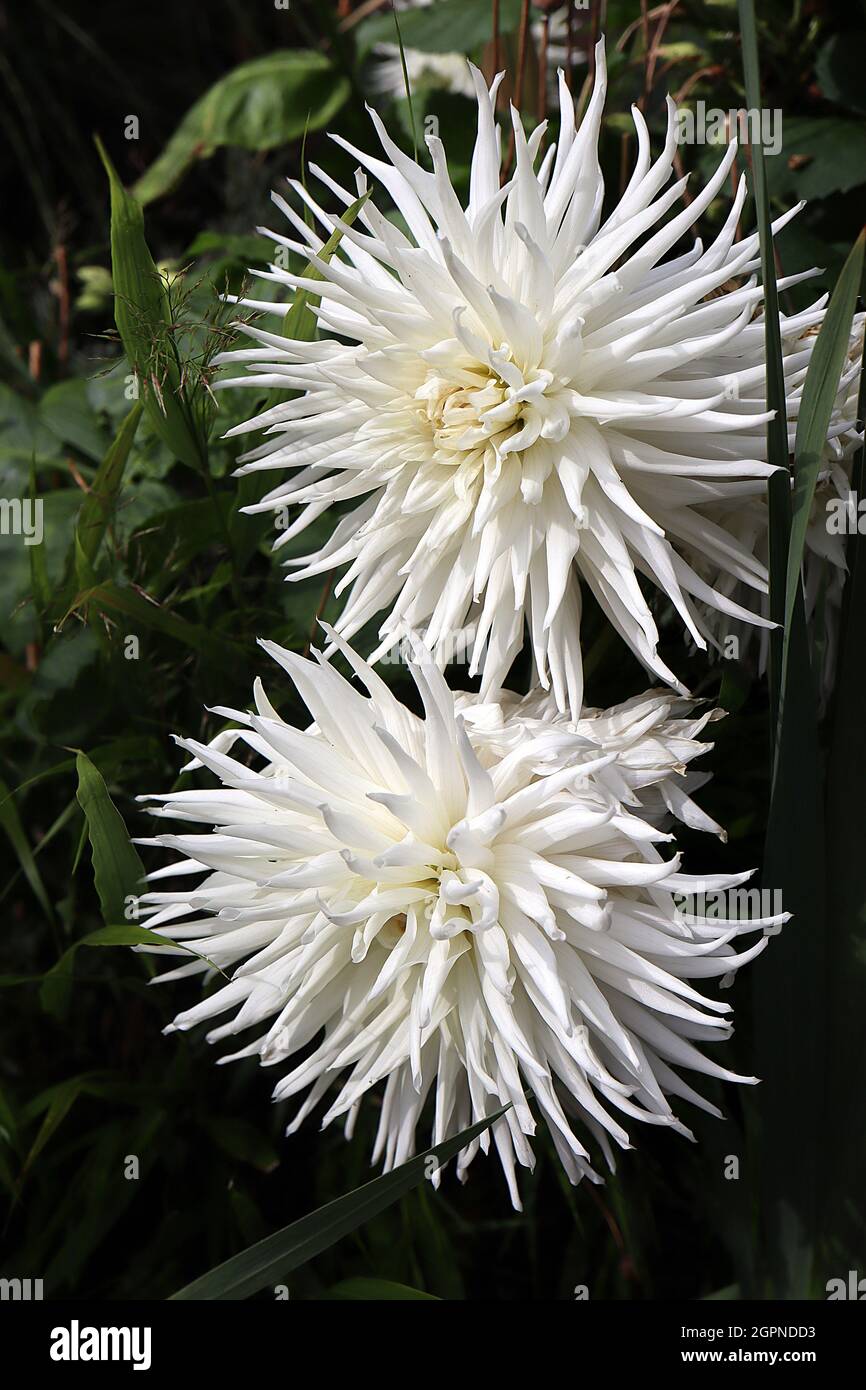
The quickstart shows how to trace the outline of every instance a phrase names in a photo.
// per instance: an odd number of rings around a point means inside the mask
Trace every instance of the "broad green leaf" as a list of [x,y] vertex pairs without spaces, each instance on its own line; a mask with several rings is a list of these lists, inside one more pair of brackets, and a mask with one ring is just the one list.
[[393,1171],[383,1175],[273,1234],[197,1279],[172,1296],[173,1300],[240,1300],[280,1281],[290,1272],[330,1247],[337,1241],[392,1204],[427,1176],[429,1158],[434,1158],[441,1167],[506,1113],[504,1108],[450,1139],[413,1158]]
[[89,458],[98,462],[105,452],[106,439],[102,423],[88,400],[86,382],[80,379],[56,383],[46,391],[39,404],[39,412],[42,423],[50,429],[62,443],[73,446]]
[[[489,0],[436,0],[436,4],[400,11],[400,29],[404,47],[434,53],[452,53],[457,49],[464,53],[472,53],[492,40],[492,8]],[[359,26],[359,39],[364,48],[380,43],[396,44],[393,16],[388,12],[376,15]],[[502,36],[516,32],[520,23],[521,0],[500,0],[499,29]]]
[[103,777],[85,753],[79,752],[76,758],[78,780],[77,799],[84,813],[91,847],[95,882],[104,920],[108,926],[123,920],[128,897],[141,893],[144,870],[139,857],[129,838],[124,822],[111,800]]
[[137,377],[142,400],[155,431],[176,458],[199,471],[206,471],[206,421],[211,405],[200,387],[183,380],[174,333],[172,309],[167,287],[154,262],[145,239],[143,214],[140,203],[124,188],[100,141],[96,143],[109,179],[111,204],[111,250],[116,324],[132,371]]
[[4,382],[0,382],[0,457],[22,461],[27,468],[35,457],[39,462],[55,460],[61,451],[60,440],[41,417],[37,406]]
[[835,33],[822,47],[815,64],[815,73],[821,92],[827,99],[845,107],[866,113],[866,91],[864,91],[862,54],[866,43],[866,33],[862,31],[854,33]]
[[168,192],[197,158],[208,158],[222,145],[264,151],[300,138],[305,129],[316,130],[327,124],[348,98],[350,91],[349,80],[336,72],[326,55],[317,51],[281,50],[241,65],[218,82],[192,106],[164,150],[134,187],[135,198],[144,205]]
[[807,117],[786,115],[782,126],[783,140],[781,152],[768,160],[769,187],[772,195],[788,203],[802,198],[811,201],[846,192],[866,182],[866,130],[862,121],[833,116]]

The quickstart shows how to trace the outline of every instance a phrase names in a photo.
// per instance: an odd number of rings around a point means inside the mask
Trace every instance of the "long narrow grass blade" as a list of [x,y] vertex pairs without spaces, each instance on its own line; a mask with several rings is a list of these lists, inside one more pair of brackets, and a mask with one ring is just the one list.
[[[787,620],[793,612],[800,584],[805,542],[822,454],[827,437],[833,405],[848,352],[852,320],[863,271],[865,228],[850,252],[833,292],[815,344],[804,384],[794,448],[794,485],[791,528],[786,577],[785,610]],[[787,622],[783,646],[781,695],[783,696],[787,675],[787,659],[790,627]]]
[[[822,1191],[821,1226],[847,1268],[857,1266],[866,1216],[862,1177],[866,1164],[866,1116],[862,1106],[851,1102],[866,1089],[866,966],[862,945],[866,912],[866,857],[863,852],[863,790],[866,783],[866,721],[863,706],[866,683],[866,542],[856,529],[848,540],[847,557],[849,575],[845,591],[836,675],[831,745],[828,762],[826,811],[828,904],[827,927],[828,1059],[823,1130],[827,1162]],[[851,473],[854,499],[863,498],[866,446],[861,448]],[[857,416],[862,422],[866,408],[866,365],[862,368]]]
[[[826,1000],[822,987],[825,946],[823,926],[824,899],[823,816],[817,730],[817,704],[801,586],[796,588],[789,608],[785,605],[791,525],[790,481],[783,360],[764,154],[758,142],[751,149],[765,300],[765,345],[768,407],[776,411],[767,431],[767,460],[778,468],[769,485],[770,615],[779,626],[771,637],[769,671],[772,786],[762,880],[763,889],[781,896],[781,907],[794,915],[753,973],[756,1070],[764,1083],[747,1108],[747,1134],[756,1162],[751,1166],[752,1204],[759,1216],[754,1247],[740,1259],[740,1282],[749,1294],[784,1298],[809,1296],[817,1235],[815,1195],[820,1181],[821,1132],[818,1119],[807,1098],[820,1094],[824,1070]],[[738,0],[748,108],[761,111],[754,0]]]
[[241,1300],[281,1280],[291,1271],[333,1245],[338,1240],[389,1206],[425,1178],[433,1167],[441,1167],[498,1120],[506,1111],[502,1109],[446,1141],[413,1158],[393,1171],[383,1175],[273,1234],[207,1273],[172,1296],[174,1300]]
[[[770,616],[779,626],[770,634],[769,669],[771,716],[771,740],[775,743],[778,721],[778,707],[781,685],[782,633],[785,611],[785,585],[790,517],[786,404],[774,251],[763,146],[759,140],[750,146],[753,188],[759,232],[764,302],[765,356],[767,367],[767,408],[776,412],[767,429],[767,458],[779,470],[770,481],[768,489],[769,531]],[[757,38],[753,0],[738,0],[744,76],[748,108],[758,112],[761,108]]]
[[413,153],[416,163],[418,158],[418,146],[417,133],[411,89],[402,36],[396,6],[392,10],[397,37],[404,85],[409,111],[413,145]]

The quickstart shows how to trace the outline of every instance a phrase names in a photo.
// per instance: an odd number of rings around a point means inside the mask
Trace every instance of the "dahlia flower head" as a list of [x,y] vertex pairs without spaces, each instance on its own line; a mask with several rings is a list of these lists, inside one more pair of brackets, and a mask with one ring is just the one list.
[[[612,1168],[614,1146],[630,1147],[627,1125],[639,1121],[689,1133],[670,1103],[682,1099],[719,1114],[682,1076],[683,1071],[744,1082],[701,1049],[729,1037],[728,1005],[702,994],[695,984],[731,974],[761,951],[781,917],[725,921],[682,911],[686,896],[739,885],[749,874],[696,879],[683,874],[664,816],[719,833],[688,795],[687,764],[708,746],[696,737],[712,714],[659,690],[572,723],[537,694],[495,702],[452,692],[422,644],[411,667],[424,717],[399,702],[377,673],[331,629],[330,634],[367,694],[320,655],[310,661],[268,642],[262,645],[290,677],[315,722],[302,731],[283,721],[257,682],[254,712],[217,710],[237,724],[206,744],[179,739],[218,785],[152,797],[156,815],[206,827],[144,840],[181,856],[152,874],[142,920],[167,940],[156,952],[196,955],[159,979],[204,975],[215,988],[176,1017],[168,1032],[207,1022],[209,1042],[245,1040],[222,1061],[251,1056],[280,1069],[274,1100],[303,1097],[289,1133],[321,1102],[324,1126],[339,1118],[350,1135],[365,1097],[378,1090],[378,1128],[373,1159],[388,1169],[412,1156],[426,1103],[436,1144],[505,1106],[505,1114],[457,1158],[461,1178],[479,1149],[495,1144],[515,1207],[520,1205],[515,1165],[533,1166],[530,1138],[540,1117],[571,1180],[599,1180],[588,1146],[594,1143]],[[757,932],[759,938],[741,949],[739,937]]]
[[[708,645],[704,606],[761,626],[769,622],[706,580],[686,556],[696,551],[723,576],[743,582],[758,607],[768,584],[765,564],[701,508],[763,493],[767,477],[764,343],[757,234],[735,239],[746,191],[741,177],[729,213],[711,244],[676,252],[729,179],[737,148],[732,141],[707,186],[682,207],[686,179],[671,181],[677,145],[675,106],[669,98],[665,147],[654,161],[645,120],[633,107],[638,155],[627,187],[607,217],[597,148],[606,84],[604,41],[597,46],[594,90],[578,129],[572,96],[560,74],[558,140],[542,155],[546,122],[527,137],[518,113],[512,109],[513,169],[505,180],[494,103],[502,74],[489,87],[472,67],[478,115],[467,206],[454,193],[441,140],[428,134],[429,169],[397,147],[374,110],[370,114],[385,155],[375,158],[334,136],[361,166],[352,192],[315,165],[309,170],[343,209],[370,193],[352,225],[324,209],[296,180],[290,185],[323,229],[320,237],[282,196],[273,196],[297,236],[260,229],[271,241],[310,261],[323,281],[279,268],[255,272],[290,292],[311,291],[321,337],[313,342],[291,340],[255,325],[242,328],[256,346],[221,355],[247,372],[218,384],[284,390],[286,399],[228,432],[265,431],[264,441],[241,457],[241,470],[291,471],[251,511],[274,511],[281,526],[277,551],[335,504],[349,504],[321,549],[288,562],[295,580],[346,567],[334,592],[346,596],[335,627],[347,639],[384,611],[373,661],[417,630],[443,668],[458,640],[471,646],[470,673],[480,672],[482,697],[495,700],[528,630],[537,685],[552,692],[557,709],[578,718],[583,698],[580,622],[583,585],[650,674],[685,692],[658,652],[659,634],[645,587],[665,595],[698,648]],[[820,306],[784,320],[784,342],[797,367],[789,372],[788,419],[796,420],[801,390],[800,360],[813,343],[799,336],[821,313]],[[291,304],[244,298],[246,306],[284,316]],[[342,236],[331,258],[318,254],[334,231]],[[796,207],[773,223],[776,232],[798,211]],[[376,205],[385,196],[397,221]]]

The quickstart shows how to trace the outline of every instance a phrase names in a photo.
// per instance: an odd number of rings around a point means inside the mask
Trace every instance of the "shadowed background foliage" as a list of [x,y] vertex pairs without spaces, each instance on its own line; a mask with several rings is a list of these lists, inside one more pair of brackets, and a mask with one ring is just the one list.
[[[0,839],[4,855],[0,941],[0,1180],[6,1208],[0,1274],[44,1279],[46,1297],[159,1298],[265,1234],[368,1180],[374,1098],[348,1144],[337,1129],[283,1138],[287,1107],[270,1105],[271,1076],[249,1061],[218,1069],[200,1031],[164,1038],[161,1031],[195,986],[150,987],[149,959],[84,939],[119,922],[141,868],[125,836],[150,833],[134,796],[174,786],[181,762],[169,735],[212,736],[222,724],[206,705],[245,705],[257,673],[284,715],[303,717],[291,690],[254,643],[261,634],[303,651],[334,607],[319,581],[288,585],[269,557],[269,521],[237,514],[258,483],[231,477],[238,446],[220,436],[252,411],[249,397],[209,402],[210,359],[233,335],[218,292],[237,289],[272,253],[254,227],[274,224],[268,193],[318,160],[347,180],[350,160],[327,141],[328,129],[371,147],[363,100],[372,100],[406,149],[436,115],[458,189],[467,182],[473,107],[423,66],[411,92],[381,86],[382,49],[397,37],[389,4],[212,0],[208,4],[0,3],[0,166],[7,191],[0,245],[0,497],[43,499],[45,543],[0,535]],[[570,1188],[542,1134],[535,1174],[521,1176],[525,1212],[514,1214],[495,1164],[478,1160],[464,1189],[450,1176],[437,1195],[426,1184],[290,1277],[292,1297],[384,1296],[382,1287],[347,1280],[390,1280],[448,1299],[569,1299],[585,1283],[594,1299],[823,1294],[825,1280],[866,1258],[855,1174],[862,1165],[862,1034],[838,1031],[833,1090],[810,1093],[803,1083],[815,1020],[827,1015],[833,978],[853,992],[862,970],[862,877],[831,876],[831,944],[815,986],[816,1006],[780,1053],[770,1004],[789,988],[787,957],[772,949],[732,990],[738,1024],[730,1065],[768,1078],[756,1093],[719,1095],[728,1123],[689,1114],[699,1145],[645,1127],[604,1189]],[[736,4],[592,2],[585,10],[501,0],[494,44],[490,0],[434,0],[432,7],[399,9],[404,48],[425,54],[467,53],[490,73],[498,49],[528,120],[545,114],[544,46],[566,63],[573,92],[582,93],[595,36],[607,32],[611,80],[601,150],[609,197],[616,197],[634,154],[629,104],[640,101],[657,141],[664,131],[664,93],[725,110],[746,105]],[[780,208],[806,196],[810,207],[778,240],[783,273],[820,265],[819,286],[831,288],[866,215],[866,127],[862,75],[866,23],[858,6],[767,0],[757,20],[763,107],[784,112],[782,152],[767,161],[770,198]],[[731,833],[727,847],[685,833],[686,867],[695,872],[762,864],[769,792],[767,689],[744,662],[707,668],[668,624],[668,659],[695,690],[730,709],[704,764],[715,773],[703,801]],[[99,136],[115,171],[115,223],[127,186],[144,208],[146,240],[160,273],[161,328],[141,322],[112,269],[108,178],[93,138]],[[645,675],[590,611],[585,627],[589,700],[609,704],[645,688]],[[827,814],[835,844],[856,859],[858,805],[848,784],[860,747],[834,746],[831,784],[844,790]],[[141,411],[130,398],[131,371],[116,330],[114,293],[144,345],[135,369],[153,384]],[[681,146],[679,155],[698,181],[720,156],[711,146]],[[840,702],[861,688],[857,653],[847,658]],[[154,394],[177,413],[173,434],[153,416]],[[814,282],[782,298],[786,309],[814,298]],[[819,1166],[786,1181],[805,1150]],[[384,671],[410,701],[411,687],[395,665]],[[740,1181],[725,1180],[726,1157],[739,1157]],[[816,1195],[816,1211],[798,1209],[804,1184]],[[719,226],[728,205],[720,199],[703,232]],[[832,708],[818,748],[831,748]],[[787,854],[783,827],[769,862]]]

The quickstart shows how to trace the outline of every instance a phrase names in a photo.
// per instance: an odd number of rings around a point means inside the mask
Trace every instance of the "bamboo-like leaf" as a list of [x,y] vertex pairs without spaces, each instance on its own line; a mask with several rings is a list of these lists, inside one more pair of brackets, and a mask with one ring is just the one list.
[[[238,511],[230,518],[229,526],[241,565],[245,562],[267,532],[267,519],[257,515],[244,514],[242,508],[257,504],[272,486],[267,471],[255,470],[241,476],[238,491]],[[315,337],[317,328],[314,306],[317,297],[309,290],[297,290],[290,309],[283,320],[282,335],[293,340],[312,341]],[[320,260],[329,261],[342,240],[343,232],[339,226],[327,240],[318,254]],[[370,196],[369,191],[353,202],[342,215],[341,221],[347,226],[352,225]],[[275,389],[269,393],[261,409],[269,409],[292,398],[297,393]],[[316,280],[324,279],[322,271],[309,261],[303,269],[303,277]]]
[[176,950],[203,961],[207,966],[227,979],[224,971],[212,961],[184,943],[172,941],[137,923],[107,926],[94,930],[72,944],[49,971],[41,979],[39,991],[40,1002],[47,1013],[63,1016],[71,989],[75,957],[81,948],[120,947],[140,947],[152,950],[161,948],[164,953],[169,949],[173,955]]
[[177,458],[200,472],[206,469],[206,433],[202,419],[209,409],[206,402],[200,402],[202,418],[196,419],[195,386],[183,382],[173,331],[171,308],[167,288],[153,260],[145,238],[143,212],[139,203],[123,186],[99,139],[96,144],[109,179],[111,207],[111,250],[116,324],[131,368],[136,375],[145,410],[158,435]]
[[19,1183],[23,1181],[33,1164],[80,1096],[85,1094],[98,1095],[111,1083],[111,1074],[107,1072],[93,1072],[70,1077],[36,1096],[30,1103],[27,1109],[28,1118],[35,1118],[44,1112],[44,1118],[22,1168]]
[[8,837],[17,856],[22,870],[48,921],[53,920],[53,911],[41,878],[32,850],[10,791],[6,784],[0,778],[0,824]]
[[287,1274],[331,1246],[404,1195],[427,1176],[429,1159],[434,1158],[441,1167],[505,1114],[505,1107],[459,1134],[415,1157],[391,1172],[383,1175],[271,1235],[192,1282],[171,1297],[175,1300],[241,1300],[281,1280]]
[[91,847],[95,882],[104,920],[108,927],[124,919],[127,896],[139,894],[145,871],[139,857],[130,840],[123,820],[113,803],[101,774],[84,752],[78,752],[76,759],[78,779],[77,799],[84,813]]
[[[315,337],[316,322],[313,310],[317,297],[312,291],[303,289],[296,292],[291,308],[283,320],[283,335],[288,338],[310,341]],[[317,254],[320,261],[328,262],[338,248],[343,236],[343,229],[339,226],[327,240]],[[351,226],[370,197],[369,191],[362,195],[346,208],[340,219],[345,226]],[[324,272],[309,261],[302,272],[305,279],[325,280]],[[286,399],[286,393],[281,393],[280,399]]]
[[[98,468],[91,487],[80,510],[76,526],[76,546],[80,564],[91,567],[95,560],[113,508],[142,412],[142,404],[136,403],[124,419],[113,442]],[[83,587],[88,581],[79,570],[79,584]]]
[[241,650],[236,644],[212,632],[201,625],[192,623],[181,617],[172,610],[145,597],[135,589],[105,583],[90,587],[77,595],[70,606],[70,611],[91,605],[110,614],[122,614],[135,620],[144,627],[152,629],[178,641],[190,648],[216,660],[236,660]]

